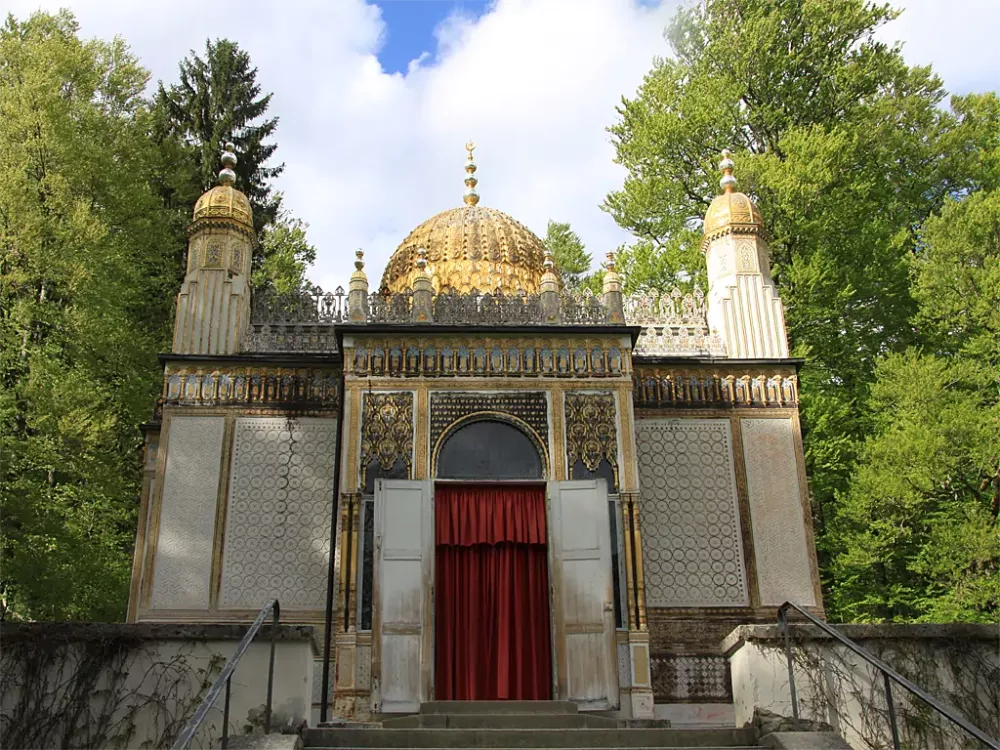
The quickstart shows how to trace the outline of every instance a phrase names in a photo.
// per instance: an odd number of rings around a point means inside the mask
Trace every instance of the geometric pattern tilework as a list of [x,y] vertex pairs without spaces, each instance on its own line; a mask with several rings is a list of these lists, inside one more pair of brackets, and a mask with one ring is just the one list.
[[317,418],[238,418],[236,422],[227,513],[220,607],[256,609],[275,596],[286,609],[320,609],[324,608],[330,549],[330,526],[334,497],[333,481],[335,457],[336,420]]
[[[312,704],[316,706],[320,705],[322,701],[322,689],[323,661],[320,657],[313,660],[313,675]],[[328,698],[332,703],[334,688],[335,666],[331,658],[328,683]]]
[[630,649],[628,643],[619,643],[616,650],[617,654],[617,662],[619,686],[625,688],[631,686],[631,668]]
[[207,417],[174,417],[170,423],[151,601],[153,609],[208,609],[214,531],[225,418]]
[[749,602],[743,555],[729,419],[638,419],[637,424],[637,453],[640,481],[640,513],[643,537],[643,564],[647,605],[653,607],[703,607],[748,606]]
[[355,649],[357,654],[356,659],[357,664],[356,685],[357,689],[362,690],[368,690],[371,686],[371,659],[372,655],[370,646],[359,646]]
[[762,605],[779,605],[786,600],[809,606],[815,605],[815,594],[812,581],[795,455],[791,421],[787,419],[742,419],[741,424],[747,473],[748,493],[752,524],[758,581]]
[[650,657],[654,698],[656,702],[676,703],[680,702],[697,703],[723,702],[730,703],[733,699],[728,659],[720,655],[662,655]]

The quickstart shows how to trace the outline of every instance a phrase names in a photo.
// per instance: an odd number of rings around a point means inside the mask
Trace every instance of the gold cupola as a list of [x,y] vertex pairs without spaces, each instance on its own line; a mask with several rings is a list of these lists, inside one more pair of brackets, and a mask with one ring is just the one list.
[[757,206],[746,194],[735,191],[736,180],[733,174],[734,165],[729,149],[722,151],[723,160],[718,164],[723,173],[720,183],[723,193],[715,197],[706,213],[704,224],[704,236],[701,247],[703,253],[712,240],[727,234],[757,234],[762,232],[764,228],[763,218]]
[[235,144],[228,142],[224,144],[224,152],[221,159],[224,168],[219,173],[219,184],[213,187],[202,195],[195,204],[193,219],[193,225],[202,219],[220,219],[233,221],[252,230],[253,226],[253,216],[250,202],[246,195],[234,187],[236,175],[232,168],[236,165]]
[[[466,293],[475,289],[481,292],[537,293],[544,270],[544,246],[540,238],[523,225],[501,211],[479,205],[479,196],[475,189],[478,181],[475,175],[477,168],[473,158],[474,143],[466,143],[467,153],[464,205],[438,214],[419,225],[406,237],[390,258],[382,279],[382,287],[392,293],[409,291],[417,277],[428,274],[435,292],[448,291]],[[419,249],[427,251],[420,256]],[[421,259],[427,263],[419,265]]]

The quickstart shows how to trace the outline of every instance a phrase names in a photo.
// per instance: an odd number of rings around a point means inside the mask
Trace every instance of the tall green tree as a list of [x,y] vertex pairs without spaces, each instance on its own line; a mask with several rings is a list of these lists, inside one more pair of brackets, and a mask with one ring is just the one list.
[[1000,368],[1000,99],[993,95],[964,97],[957,105],[980,119],[984,138],[972,171],[979,174],[980,189],[951,199],[921,227],[918,247],[910,262],[917,313],[914,320],[924,342],[922,349],[887,355],[878,365],[870,405],[874,430],[864,443],[858,467],[845,492],[839,495],[830,526],[831,600],[848,617],[859,620],[990,621],[1000,620]]
[[[638,239],[619,256],[628,289],[645,286],[664,288],[684,278],[704,279],[704,262],[699,250],[701,218],[718,189],[717,161],[722,148],[734,149],[740,189],[756,198],[770,233],[772,269],[786,307],[786,319],[795,355],[808,357],[801,374],[806,458],[815,505],[821,560],[830,585],[830,557],[841,553],[825,530],[847,490],[877,416],[871,391],[881,362],[889,352],[904,352],[925,342],[910,264],[920,247],[919,228],[953,196],[964,195],[981,187],[984,114],[980,105],[955,98],[950,108],[942,106],[946,93],[930,68],[907,66],[897,45],[878,40],[877,31],[899,14],[888,6],[861,0],[708,0],[678,12],[666,33],[672,56],[656,60],[634,98],[624,98],[612,131],[618,162],[629,170],[623,188],[608,194],[603,207]],[[845,609],[831,608],[832,617],[849,611]]]
[[309,243],[306,234],[309,225],[283,209],[278,212],[276,220],[263,229],[260,238],[263,260],[258,268],[254,269],[252,279],[256,291],[269,290],[281,296],[307,291],[316,292],[320,289],[307,280],[305,275],[308,268],[316,261],[316,248]]
[[179,64],[179,82],[167,87],[160,81],[156,97],[161,136],[174,135],[191,148],[193,178],[202,192],[216,184],[222,145],[230,139],[235,143],[239,161],[236,167],[237,185],[250,199],[258,232],[277,218],[280,207],[280,196],[274,192],[272,181],[284,171],[284,164],[268,166],[278,146],[272,140],[278,124],[278,117],[267,117],[272,93],[263,94],[249,55],[229,39],[207,40],[203,58],[193,51]]
[[594,275],[589,274],[592,259],[590,253],[586,252],[584,244],[578,234],[573,231],[569,223],[554,222],[551,218],[548,222],[546,236],[543,242],[546,248],[551,252],[564,289],[576,290],[595,287]]
[[81,41],[73,15],[65,10],[55,15],[36,13],[24,22],[9,16],[0,31],[0,452],[0,536],[2,609],[9,616],[28,618],[120,619],[125,609],[140,476],[138,424],[149,415],[160,377],[155,354],[166,344],[175,270],[177,216],[162,205],[157,186],[171,164],[149,136],[152,119],[142,96],[149,78],[121,41]]

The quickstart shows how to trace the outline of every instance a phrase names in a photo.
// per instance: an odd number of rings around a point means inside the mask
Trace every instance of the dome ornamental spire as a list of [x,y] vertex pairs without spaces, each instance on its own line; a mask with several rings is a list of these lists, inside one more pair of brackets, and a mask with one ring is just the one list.
[[257,242],[251,204],[247,196],[235,187],[236,175],[234,168],[238,162],[233,143],[227,141],[223,147],[218,182],[197,200],[189,228],[187,273],[177,300],[172,351],[177,354],[226,355],[237,353],[244,344],[242,338],[250,317],[250,277],[252,253]]
[[465,169],[467,176],[464,181],[467,188],[464,197],[464,201],[467,205],[474,206],[478,204],[479,200],[479,195],[475,190],[478,180],[475,176],[477,166],[474,161],[473,152],[476,146],[474,142],[470,139],[465,146],[468,153],[467,162]]
[[233,185],[236,179],[236,175],[233,169],[238,162],[235,152],[235,144],[228,140],[224,145],[224,150],[221,159],[223,167],[219,173],[219,183],[222,185]]
[[760,211],[751,197],[736,190],[737,182],[733,175],[734,165],[730,151],[726,148],[718,165],[723,174],[719,182],[722,192],[713,199],[705,215],[701,250],[706,258],[708,283],[707,316],[710,329],[721,334],[729,357],[754,359],[783,358],[789,356],[783,309],[771,276],[766,230]]
[[734,162],[730,157],[731,153],[729,149],[723,149],[722,154],[722,159],[719,164],[719,168],[723,171],[723,176],[720,180],[720,186],[726,194],[734,191],[737,182],[736,178],[733,176]]

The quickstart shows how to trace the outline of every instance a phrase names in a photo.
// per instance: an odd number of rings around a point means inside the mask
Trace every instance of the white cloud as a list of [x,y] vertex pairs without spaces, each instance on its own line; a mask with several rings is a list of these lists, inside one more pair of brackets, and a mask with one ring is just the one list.
[[[177,63],[191,48],[202,51],[206,37],[227,36],[249,51],[264,91],[274,91],[272,112],[280,117],[278,157],[288,165],[279,185],[291,210],[308,222],[320,256],[311,277],[327,289],[347,282],[355,247],[365,248],[370,281],[376,286],[388,255],[414,226],[437,212],[461,204],[464,144],[469,137],[476,141],[482,203],[506,211],[542,235],[548,218],[571,222],[597,260],[628,237],[598,206],[605,195],[622,181],[605,128],[616,120],[614,108],[622,95],[632,95],[655,56],[668,51],[661,35],[678,0],[665,0],[657,7],[626,0],[499,0],[479,19],[456,15],[437,29],[438,50],[411,63],[405,74],[385,74],[376,57],[386,35],[379,10],[358,0],[304,3],[175,1],[153,3],[98,0],[70,2],[85,36],[123,35],[156,79],[175,80]],[[904,53],[911,62],[933,63],[951,89],[959,91],[998,87],[1000,75],[992,37],[1000,12],[993,0],[968,0],[943,6],[936,0],[911,0],[909,10],[884,33],[907,40]],[[13,0],[12,12],[21,17],[38,5],[37,0]],[[67,0],[40,3],[52,10]]]

